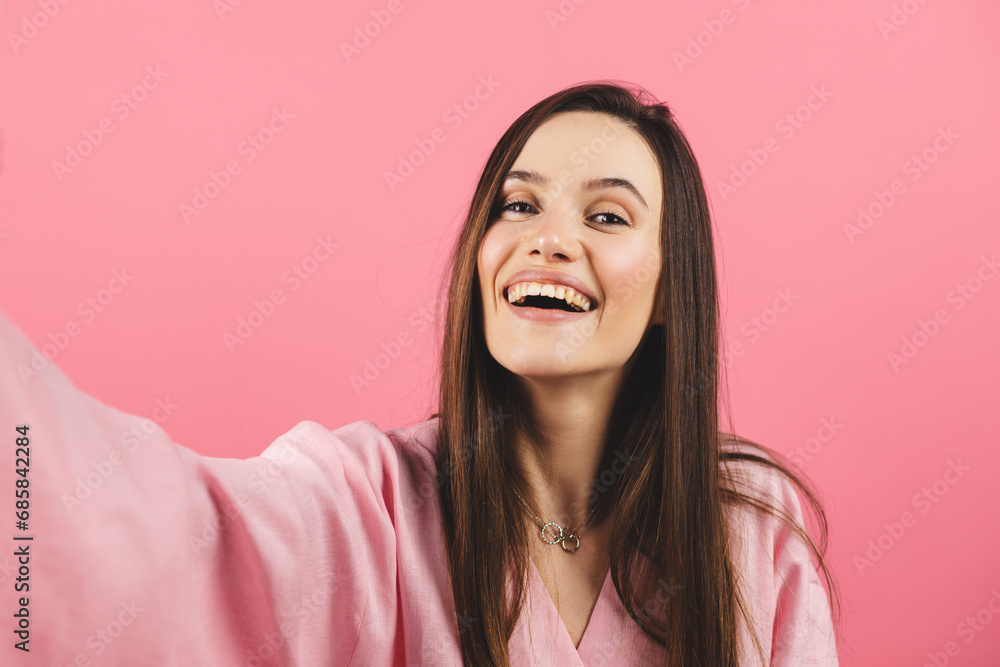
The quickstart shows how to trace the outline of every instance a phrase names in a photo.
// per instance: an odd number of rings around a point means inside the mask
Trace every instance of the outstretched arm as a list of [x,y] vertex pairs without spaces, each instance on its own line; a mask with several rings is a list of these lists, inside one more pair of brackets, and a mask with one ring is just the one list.
[[[392,528],[364,475],[341,459],[340,440],[317,423],[303,422],[274,442],[259,456],[244,460],[205,457],[174,442],[155,422],[116,410],[79,391],[51,361],[38,373],[26,373],[38,351],[0,312],[0,522],[3,636],[1,664],[92,665],[165,665],[346,664],[354,650],[369,597],[368,581],[347,574],[371,570],[377,555],[361,531],[363,519],[372,535],[391,539]],[[23,624],[22,640],[14,632]]]

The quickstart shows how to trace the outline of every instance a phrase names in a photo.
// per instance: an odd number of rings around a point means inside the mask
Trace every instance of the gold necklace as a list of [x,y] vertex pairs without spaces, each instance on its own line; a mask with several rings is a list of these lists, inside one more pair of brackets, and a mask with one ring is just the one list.
[[[523,507],[533,517],[540,528],[540,533],[542,540],[549,544],[560,544],[564,550],[571,553],[576,551],[580,545],[580,537],[587,530],[597,508],[596,504],[580,527],[579,533],[570,527],[563,527],[554,522],[545,523],[532,511],[530,507],[515,489],[515,494]],[[574,541],[574,545],[571,549],[567,545],[568,540]]]

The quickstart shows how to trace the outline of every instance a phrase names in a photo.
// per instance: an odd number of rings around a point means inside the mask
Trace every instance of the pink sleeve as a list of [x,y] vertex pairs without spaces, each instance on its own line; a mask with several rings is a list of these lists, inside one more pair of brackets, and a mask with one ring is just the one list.
[[[205,457],[174,442],[153,421],[117,411],[79,390],[0,313],[0,499],[0,516],[4,517],[1,581],[3,596],[1,664],[87,665],[336,665],[349,663],[364,625],[366,641],[381,639],[368,623],[379,615],[389,642],[393,634],[391,615],[395,598],[395,532],[381,492],[373,485],[371,467],[359,464],[351,449],[365,446],[371,429],[353,424],[331,432],[314,422],[303,422],[273,442],[260,456],[244,460]],[[26,531],[15,526],[15,488],[24,477],[15,470],[16,426],[28,425],[27,487],[29,504]],[[28,653],[16,648],[18,622],[26,626]],[[20,565],[14,549],[28,550]],[[15,578],[23,588],[15,593]]]
[[[774,586],[776,594],[772,642],[772,666],[777,667],[836,667],[838,663],[836,640],[828,598],[807,546],[783,524],[775,522],[777,529],[774,540]],[[792,483],[781,475],[777,483],[779,500],[800,527],[804,525],[800,500]]]

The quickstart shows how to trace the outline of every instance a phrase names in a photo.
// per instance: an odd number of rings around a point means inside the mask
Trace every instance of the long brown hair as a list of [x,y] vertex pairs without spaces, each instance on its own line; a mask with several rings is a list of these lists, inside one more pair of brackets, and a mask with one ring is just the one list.
[[[524,600],[528,559],[528,521],[513,492],[529,493],[513,444],[520,435],[541,443],[524,395],[511,372],[497,363],[486,347],[477,263],[478,251],[490,223],[495,219],[497,198],[505,176],[533,131],[553,113],[578,110],[608,114],[643,136],[657,158],[662,175],[661,268],[656,296],[666,324],[651,326],[637,348],[630,373],[615,401],[602,453],[601,470],[611,469],[617,457],[630,462],[610,485],[597,484],[595,524],[610,515],[610,564],[613,583],[625,608],[650,638],[666,649],[667,662],[674,667],[735,666],[739,663],[737,609],[743,614],[759,653],[763,650],[735,580],[724,507],[748,508],[780,518],[808,545],[838,603],[832,575],[824,559],[827,546],[827,519],[810,485],[792,473],[782,456],[750,441],[719,431],[718,391],[726,386],[719,362],[719,303],[710,212],[698,164],[669,107],[640,87],[597,80],[562,90],[533,105],[504,132],[484,167],[453,254],[442,345],[437,456],[440,502],[464,662],[475,667],[509,665],[508,644]],[[819,547],[782,507],[749,491],[727,465],[735,461],[774,468],[786,476],[805,494],[821,528]],[[667,603],[651,606],[655,588],[668,580],[673,583]]]

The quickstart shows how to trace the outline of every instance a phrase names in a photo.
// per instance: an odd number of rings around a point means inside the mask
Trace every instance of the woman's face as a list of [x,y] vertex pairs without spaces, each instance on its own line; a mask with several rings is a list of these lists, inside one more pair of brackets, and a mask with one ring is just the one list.
[[[640,135],[609,115],[575,110],[551,115],[529,138],[507,176],[476,260],[484,312],[484,330],[489,351],[501,366],[522,377],[548,377],[620,372],[653,322],[662,322],[662,317],[652,318],[660,267],[661,177],[656,157]],[[525,300],[516,306],[508,299],[508,288],[530,283]],[[562,288],[575,286],[576,298]],[[520,289],[512,294],[520,300]]]

